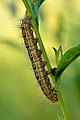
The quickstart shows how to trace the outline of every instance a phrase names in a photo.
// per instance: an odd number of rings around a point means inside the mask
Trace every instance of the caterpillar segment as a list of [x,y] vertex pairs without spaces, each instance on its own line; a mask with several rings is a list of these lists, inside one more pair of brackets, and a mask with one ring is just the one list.
[[38,83],[39,84],[41,89],[46,97],[51,101],[53,102],[51,103],[54,103],[58,101],[57,92],[50,82],[50,80],[48,76],[49,74],[49,72],[45,69],[46,61],[43,61],[42,57],[41,56],[42,52],[43,51],[39,50],[37,43],[38,43],[38,39],[36,38],[34,38],[32,27],[31,22],[31,17],[27,15],[22,21],[21,25],[20,27],[22,31],[22,35],[24,40],[25,47],[27,48],[28,54],[31,61],[33,70]]

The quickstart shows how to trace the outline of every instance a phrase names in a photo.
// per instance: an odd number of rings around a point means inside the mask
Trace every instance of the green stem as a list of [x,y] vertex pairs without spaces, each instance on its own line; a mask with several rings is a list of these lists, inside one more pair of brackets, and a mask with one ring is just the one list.
[[[52,68],[50,64],[49,60],[44,47],[40,34],[38,29],[36,23],[32,9],[31,9],[27,0],[22,0],[27,10],[28,13],[30,13],[28,14],[32,16],[32,24],[35,34],[38,39],[38,41],[39,45],[43,52],[43,56],[44,58],[47,62],[47,69],[50,70]],[[50,75],[54,83],[54,87],[55,85],[57,92],[58,90],[58,96],[60,105],[64,116],[65,120],[69,120],[66,108],[63,100],[60,88],[58,84],[56,83],[55,82],[54,77],[51,75]]]
[[64,120],[69,120],[68,112],[67,111],[66,106],[64,102],[63,96],[61,92],[60,84],[56,84],[56,88],[58,93],[59,103],[64,117]]

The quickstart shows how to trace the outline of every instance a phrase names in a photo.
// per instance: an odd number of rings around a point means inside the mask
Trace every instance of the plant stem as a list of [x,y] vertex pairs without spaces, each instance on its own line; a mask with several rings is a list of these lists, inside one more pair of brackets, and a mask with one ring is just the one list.
[[[47,61],[47,65],[46,65],[48,70],[50,70],[52,68],[50,64],[49,60],[44,47],[40,34],[38,29],[36,23],[32,9],[31,9],[27,0],[22,0],[26,8],[28,13],[29,13],[30,16],[31,14],[32,20],[32,24],[35,34],[38,39],[38,41],[39,45],[43,52],[43,56],[46,61]],[[50,75],[54,83],[54,85],[56,89],[58,92],[58,97],[60,105],[61,108],[63,113],[64,117],[65,120],[69,120],[67,111],[65,106],[64,101],[62,97],[62,96],[59,84],[55,83],[54,76]]]
[[56,88],[58,93],[59,103],[64,117],[64,120],[69,120],[68,112],[67,111],[66,106],[64,102],[63,96],[61,92],[60,84],[56,84]]

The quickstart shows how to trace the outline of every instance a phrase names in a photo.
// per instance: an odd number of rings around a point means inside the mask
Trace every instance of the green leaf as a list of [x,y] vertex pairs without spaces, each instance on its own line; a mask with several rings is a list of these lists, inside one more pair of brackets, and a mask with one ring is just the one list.
[[63,55],[63,53],[61,45],[60,46],[58,49],[57,51],[57,49],[53,47],[53,49],[55,53],[56,65],[58,65],[59,61]]
[[56,65],[58,65],[59,61],[59,55],[57,49],[53,47],[53,49],[55,53]]
[[61,44],[59,48],[58,48],[59,60],[60,60],[63,55],[63,52]]
[[35,17],[37,24],[38,27],[38,12],[40,7],[44,0],[36,0],[35,7],[36,15],[36,19]]
[[39,9],[39,8],[44,1],[45,0],[37,0],[36,3],[36,8]]
[[38,10],[36,10],[36,3],[32,0],[27,0],[26,2],[28,3],[32,13],[36,22],[36,23],[38,27]]
[[58,79],[58,77],[59,79],[61,75],[64,71],[70,64],[71,63],[80,56],[80,43],[79,45],[70,49],[63,55],[58,64],[57,69],[55,74],[55,78],[56,82]]

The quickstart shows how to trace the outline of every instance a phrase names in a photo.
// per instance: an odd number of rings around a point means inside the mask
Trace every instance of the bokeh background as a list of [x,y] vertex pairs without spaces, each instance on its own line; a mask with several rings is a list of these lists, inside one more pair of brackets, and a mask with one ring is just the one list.
[[[20,19],[24,17],[25,12],[25,8],[24,5],[21,0],[0,0],[0,120],[57,120],[63,117],[58,103],[54,104],[52,104],[45,98],[40,89],[36,81],[31,65],[27,52],[24,46],[20,28],[19,29],[20,23]],[[56,47],[58,50],[58,48],[61,44],[64,52],[71,47],[72,47],[80,43],[80,0],[45,0],[39,11],[39,27],[40,33],[51,64],[53,67],[56,66],[55,61],[54,52],[52,48],[52,47]],[[69,66],[64,73],[62,77],[61,87],[63,95],[68,111],[71,120],[80,120],[80,58],[79,58]]]

